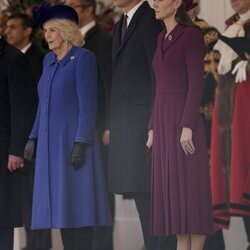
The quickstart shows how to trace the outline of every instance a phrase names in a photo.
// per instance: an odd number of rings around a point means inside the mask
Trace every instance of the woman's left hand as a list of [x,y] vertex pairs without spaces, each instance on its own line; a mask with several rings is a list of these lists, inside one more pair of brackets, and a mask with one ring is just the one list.
[[181,135],[180,142],[184,152],[185,152],[186,155],[191,154],[193,154],[195,152],[195,148],[192,140],[192,130],[189,128],[183,127]]

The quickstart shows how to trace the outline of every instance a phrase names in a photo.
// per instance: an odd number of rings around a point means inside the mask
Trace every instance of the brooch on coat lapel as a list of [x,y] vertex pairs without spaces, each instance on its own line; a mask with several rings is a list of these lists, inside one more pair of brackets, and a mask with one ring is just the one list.
[[173,37],[172,37],[171,33],[170,35],[167,36],[169,37],[167,37],[169,41],[171,41]]
[[70,59],[70,60],[74,60],[75,58],[75,56],[71,56]]

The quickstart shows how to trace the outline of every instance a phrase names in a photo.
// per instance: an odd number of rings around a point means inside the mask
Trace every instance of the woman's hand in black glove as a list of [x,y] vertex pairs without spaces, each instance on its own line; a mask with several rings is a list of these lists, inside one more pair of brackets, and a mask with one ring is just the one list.
[[71,155],[71,163],[73,166],[75,170],[77,170],[84,166],[85,162],[86,152],[87,145],[86,143],[78,142],[74,142],[74,143]]
[[36,145],[36,140],[34,139],[29,139],[26,144],[24,151],[24,159],[27,160],[31,161],[33,157],[35,151]]

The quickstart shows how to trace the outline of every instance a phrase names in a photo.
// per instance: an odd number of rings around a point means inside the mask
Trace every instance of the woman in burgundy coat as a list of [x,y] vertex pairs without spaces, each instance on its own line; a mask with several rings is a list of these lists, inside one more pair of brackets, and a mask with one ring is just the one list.
[[203,250],[205,235],[213,233],[212,218],[212,210],[210,188],[209,169],[205,137],[202,119],[199,113],[199,107],[203,89],[204,67],[204,43],[202,34],[187,16],[186,11],[194,6],[193,1],[173,0],[155,0],[154,5],[156,18],[164,21],[166,29],[158,35],[157,48],[153,60],[153,66],[156,78],[156,92],[154,106],[150,124],[150,128],[147,146],[152,148],[152,213],[151,226],[152,234],[157,236],[176,235],[178,243],[177,250]]

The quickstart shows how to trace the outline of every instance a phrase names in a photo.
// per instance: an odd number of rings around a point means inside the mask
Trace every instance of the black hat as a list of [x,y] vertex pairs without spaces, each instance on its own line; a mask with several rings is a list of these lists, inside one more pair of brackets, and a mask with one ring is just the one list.
[[77,13],[72,7],[64,5],[53,5],[49,2],[47,2],[33,8],[32,12],[33,14],[33,18],[37,25],[39,25],[41,28],[45,22],[52,19],[66,19],[75,22],[77,25],[78,23],[78,17]]
[[250,54],[250,39],[246,37],[239,37],[229,38],[222,35],[219,35],[219,39],[221,40],[229,46],[243,59],[247,59],[245,55],[246,53],[249,54]]
[[198,7],[198,5],[197,1],[196,3],[193,3],[193,0],[186,0],[184,1],[185,3],[185,7],[186,11],[188,11],[196,7],[197,5]]

